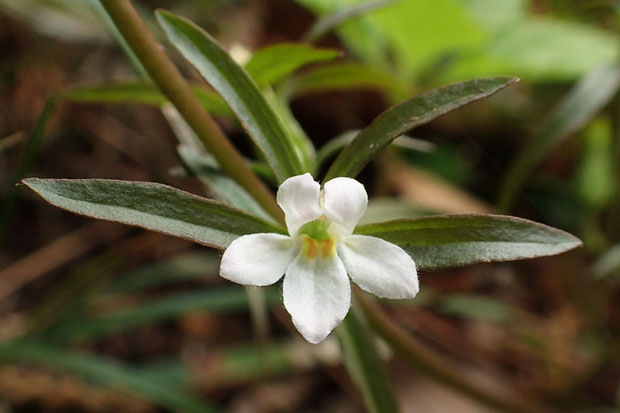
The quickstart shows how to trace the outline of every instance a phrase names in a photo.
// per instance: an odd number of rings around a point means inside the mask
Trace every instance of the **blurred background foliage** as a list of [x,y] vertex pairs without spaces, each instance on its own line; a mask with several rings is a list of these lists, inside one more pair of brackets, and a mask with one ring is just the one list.
[[[436,213],[500,212],[530,218],[570,231],[585,240],[584,249],[559,256],[525,262],[477,265],[457,270],[421,273],[422,292],[413,302],[384,303],[395,321],[466,380],[478,381],[493,391],[546,407],[538,411],[615,412],[620,408],[620,309],[617,304],[620,275],[620,5],[615,0],[415,0],[358,2],[347,0],[200,0],[134,1],[161,40],[152,12],[158,6],[188,17],[209,31],[238,59],[266,93],[290,133],[309,137],[317,148],[321,172],[358,130],[391,104],[445,83],[492,75],[517,75],[522,81],[499,94],[450,114],[398,140],[360,175],[372,197],[365,221],[374,221]],[[219,254],[176,239],[73,216],[49,207],[14,185],[24,176],[109,178],[155,181],[220,198],[243,196],[207,157],[186,149],[194,142],[155,87],[145,80],[139,65],[123,47],[97,0],[0,0],[0,243],[0,411],[179,411],[198,412],[363,411],[361,399],[341,366],[335,341],[311,347],[300,340],[281,307],[278,286],[264,290],[271,330],[269,344],[256,340],[250,308],[259,311],[245,290],[217,278]],[[491,411],[423,372],[405,369],[386,348],[384,355],[403,411],[446,412]],[[226,106],[171,49],[167,49],[195,86],[200,99],[249,158],[256,154]],[[253,167],[270,180],[261,159]],[[273,45],[304,42],[305,48]]]

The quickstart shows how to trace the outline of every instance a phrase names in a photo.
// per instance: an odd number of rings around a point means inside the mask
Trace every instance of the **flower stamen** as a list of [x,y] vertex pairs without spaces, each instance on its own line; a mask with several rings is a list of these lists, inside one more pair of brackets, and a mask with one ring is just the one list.
[[302,250],[302,255],[307,259],[314,259],[317,257],[319,248],[319,243],[314,239],[308,236],[306,236],[303,241]]
[[335,243],[333,239],[329,238],[322,241],[321,240],[320,246],[320,250],[321,258],[333,258],[335,254],[336,249],[335,248]]

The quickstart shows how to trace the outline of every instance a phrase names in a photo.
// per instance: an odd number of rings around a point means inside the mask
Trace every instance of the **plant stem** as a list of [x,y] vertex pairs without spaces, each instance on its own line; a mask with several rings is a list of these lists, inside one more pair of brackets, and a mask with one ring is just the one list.
[[128,44],[139,59],[153,81],[176,108],[184,119],[200,139],[210,153],[215,157],[223,171],[251,194],[266,211],[279,221],[283,223],[283,213],[276,203],[272,192],[254,173],[241,155],[234,147],[219,127],[202,106],[183,77],[164,52],[162,47],[154,38],[129,0],[100,0],[103,6]]
[[455,370],[435,354],[431,352],[391,321],[378,306],[366,297],[359,291],[355,291],[357,301],[364,312],[368,322],[378,335],[388,343],[401,359],[424,375],[460,392],[489,407],[511,413],[551,413],[549,410],[508,397],[493,393],[472,382]]

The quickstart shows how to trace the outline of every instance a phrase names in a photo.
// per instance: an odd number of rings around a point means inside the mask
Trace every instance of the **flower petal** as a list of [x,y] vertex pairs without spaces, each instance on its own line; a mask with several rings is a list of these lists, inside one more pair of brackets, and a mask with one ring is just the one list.
[[368,198],[365,188],[361,183],[352,178],[340,177],[328,181],[324,186],[324,210],[326,217],[340,225],[344,236],[350,235],[367,208]]
[[344,266],[339,258],[335,255],[331,258],[323,258],[307,259],[301,252],[290,265],[287,270],[283,284],[283,290],[284,306],[291,315],[294,324],[307,341],[315,344],[325,339],[330,332],[344,319],[350,307],[350,284]]
[[418,293],[419,287],[416,266],[411,257],[400,247],[379,238],[368,236],[354,235],[338,246],[338,254],[342,260],[350,277],[357,284],[364,290],[383,298],[401,299],[406,298],[412,298]]
[[322,215],[322,211],[319,205],[320,185],[312,177],[309,173],[287,178],[280,186],[277,193],[277,202],[284,212],[286,224],[290,235],[294,237],[301,226],[317,219]]
[[220,273],[222,277],[239,284],[248,285],[264,286],[272,284],[279,280],[285,272],[288,266],[299,252],[301,245],[288,236],[269,233],[260,233],[242,236],[234,240],[225,251],[221,260]]

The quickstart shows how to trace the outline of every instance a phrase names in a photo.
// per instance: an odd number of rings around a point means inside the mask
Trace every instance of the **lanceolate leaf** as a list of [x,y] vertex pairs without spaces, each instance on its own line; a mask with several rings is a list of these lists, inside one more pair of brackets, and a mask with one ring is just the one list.
[[272,232],[283,232],[281,228],[248,214],[215,201],[200,197],[165,185],[154,183],[107,180],[86,180],[42,179],[32,178],[21,181],[51,204],[75,213],[90,217],[133,225],[170,235],[187,239],[208,246],[224,249],[235,239],[242,235],[253,233]]
[[370,66],[357,63],[344,62],[325,65],[310,69],[301,74],[295,76],[287,86],[288,88],[287,92],[291,97],[295,97],[307,94],[321,92],[339,90],[372,89],[386,90],[395,93],[407,87],[400,84],[394,79],[382,72]]
[[307,42],[313,42],[320,38],[324,34],[348,20],[358,17],[379,8],[384,7],[396,2],[396,0],[372,0],[362,3],[353,5],[339,9],[332,13],[320,18],[311,28],[304,38]]
[[357,234],[379,237],[400,246],[410,254],[419,268],[430,269],[461,266],[479,262],[504,261],[555,255],[580,246],[581,240],[563,231],[520,218],[495,215],[440,215],[416,219],[391,221],[360,226],[355,229]]
[[340,56],[340,52],[336,50],[315,48],[304,44],[288,43],[283,43],[266,47],[256,51],[245,67],[249,74],[259,87],[267,86],[277,82],[285,78],[296,70],[308,64],[331,60]]
[[25,176],[26,176],[35,163],[47,129],[48,123],[55,112],[57,99],[55,95],[48,98],[42,112],[28,141],[25,151],[19,164],[15,170],[11,179],[13,185],[0,206],[0,248],[4,243],[9,229],[10,229],[13,216],[19,203],[19,191],[14,185]]
[[[140,325],[149,324],[176,318],[184,314],[200,312],[212,314],[248,310],[248,299],[245,290],[239,287],[228,287],[210,290],[181,293],[158,299],[153,302],[142,302],[138,305],[108,313],[72,323],[66,322],[57,326],[51,332],[55,337],[68,338],[93,339]],[[270,288],[266,296],[269,305],[281,302],[278,291]]]
[[215,90],[223,97],[261,151],[280,182],[291,176],[306,172],[291,141],[277,117],[256,85],[242,68],[235,63],[210,35],[189,21],[164,11],[157,11],[157,18],[170,40],[186,59],[191,62]]
[[535,166],[548,152],[565,138],[585,125],[616,93],[620,85],[620,67],[616,65],[599,67],[584,76],[563,100],[543,127],[538,135],[527,144],[512,164],[503,183],[498,203],[500,211],[507,211],[521,187]]
[[398,409],[396,399],[389,379],[373,341],[372,333],[362,322],[355,305],[343,321],[336,329],[337,335],[340,343],[343,362],[362,395],[367,409],[371,413],[398,413]]
[[220,171],[215,160],[208,154],[199,154],[187,145],[178,145],[177,152],[189,170],[204,183],[217,199],[221,200],[228,204],[266,220],[272,219],[248,193],[234,181]]
[[202,413],[218,412],[222,410],[184,392],[162,384],[143,374],[139,370],[111,359],[80,352],[73,352],[43,343],[32,341],[20,340],[0,344],[0,364],[13,363],[24,363],[41,365],[47,367],[71,372],[104,387],[115,389],[138,397],[174,411],[193,413]]
[[429,122],[442,115],[466,104],[489,96],[518,80],[516,78],[504,77],[480,79],[459,83],[436,89],[408,100],[389,109],[382,113],[345,148],[334,162],[325,177],[325,181],[340,176],[356,176],[371,159],[397,137],[414,128]]
[[[79,86],[70,90],[63,94],[64,98],[74,101],[81,102],[104,103],[134,103],[152,105],[162,105],[168,102],[166,98],[153,83],[146,81],[132,81],[128,82],[119,82]],[[214,92],[199,86],[193,86],[192,88],[197,97],[208,111],[215,115],[230,117],[234,116],[224,101]]]

